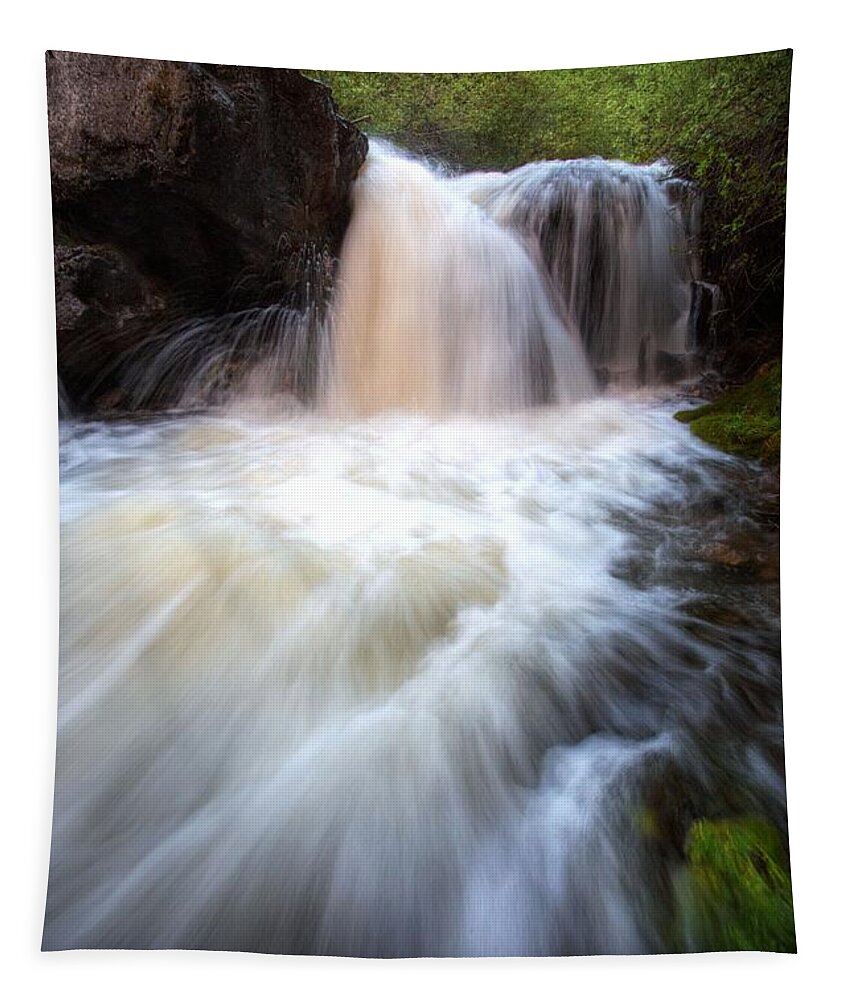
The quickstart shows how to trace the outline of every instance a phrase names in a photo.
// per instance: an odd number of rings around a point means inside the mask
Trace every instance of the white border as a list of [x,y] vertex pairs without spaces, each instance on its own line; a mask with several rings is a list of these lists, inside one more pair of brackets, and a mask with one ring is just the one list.
[[[3,725],[2,914],[2,979],[8,996],[121,997],[254,995],[266,990],[431,994],[436,988],[512,995],[545,989],[602,996],[658,997],[672,992],[685,997],[797,996],[845,980],[849,864],[842,810],[847,793],[845,723],[851,665],[845,633],[848,562],[846,469],[849,293],[846,202],[847,30],[839,25],[840,5],[821,0],[794,5],[713,0],[691,5],[608,1],[599,5],[525,0],[514,6],[429,0],[420,5],[333,0],[304,4],[187,4],[144,0],[125,4],[85,2],[20,5],[4,14],[2,189],[7,212],[2,231],[3,277],[2,490]],[[88,953],[42,956],[38,950],[46,877],[55,718],[57,578],[55,395],[50,212],[42,52],[47,48],[261,65],[346,69],[459,70],[554,68],[725,55],[794,47],[784,380],[783,501],[784,673],[790,817],[800,956],[714,956],[391,963],[190,953]]]

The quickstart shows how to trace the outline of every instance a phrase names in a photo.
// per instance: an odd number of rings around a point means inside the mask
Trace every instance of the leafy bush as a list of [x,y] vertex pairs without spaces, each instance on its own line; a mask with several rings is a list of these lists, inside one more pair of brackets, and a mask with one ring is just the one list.
[[760,358],[779,357],[782,308],[788,118],[791,50],[727,58],[575,70],[470,74],[436,74],[309,72],[328,84],[342,111],[370,134],[387,137],[410,149],[468,167],[506,169],[533,160],[600,156],[642,162],[663,158],[672,162],[676,171],[696,181],[705,195],[704,224],[700,247],[710,279],[721,284],[725,305],[720,327],[722,347],[751,329],[772,331]]

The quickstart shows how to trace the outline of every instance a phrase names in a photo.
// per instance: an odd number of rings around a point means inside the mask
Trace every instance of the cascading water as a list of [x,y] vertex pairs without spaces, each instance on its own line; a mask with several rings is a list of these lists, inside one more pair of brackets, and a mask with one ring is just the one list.
[[[59,724],[54,834],[44,947],[172,947],[392,956],[660,951],[694,946],[674,932],[683,829],[696,816],[751,809],[784,823],[776,588],[702,561],[699,548],[741,529],[762,537],[747,501],[748,466],[712,453],[670,417],[670,405],[650,395],[599,395],[535,242],[492,219],[460,193],[461,182],[385,150],[374,154],[356,188],[334,315],[326,329],[317,407],[255,410],[238,399],[225,407],[146,420],[62,423],[62,585]],[[655,817],[652,836],[640,819],[650,809]]]
[[396,407],[441,412],[498,412],[537,404],[581,399],[593,393],[593,380],[577,336],[560,320],[544,273],[534,255],[514,233],[493,221],[442,175],[420,162],[381,147],[373,151],[355,184],[353,217],[345,242],[332,338],[333,368],[328,389],[331,402],[360,414]]
[[616,374],[652,376],[657,353],[684,355],[690,350],[689,327],[693,281],[698,278],[698,262],[693,250],[699,215],[699,195],[689,184],[672,176],[670,166],[662,162],[644,166],[594,159],[574,161],[531,163],[506,174],[465,174],[456,181],[457,187],[500,222],[532,237],[541,249],[549,271],[564,300],[567,316],[581,333],[592,364]]

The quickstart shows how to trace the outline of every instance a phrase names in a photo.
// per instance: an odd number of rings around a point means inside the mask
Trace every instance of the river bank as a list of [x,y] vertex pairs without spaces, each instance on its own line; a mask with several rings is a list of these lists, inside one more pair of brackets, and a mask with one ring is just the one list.
[[781,435],[780,429],[782,373],[780,360],[762,365],[756,375],[748,382],[728,388],[706,405],[676,413],[675,418],[689,425],[692,431],[703,440],[731,454],[750,459],[759,459],[767,468],[779,468]]

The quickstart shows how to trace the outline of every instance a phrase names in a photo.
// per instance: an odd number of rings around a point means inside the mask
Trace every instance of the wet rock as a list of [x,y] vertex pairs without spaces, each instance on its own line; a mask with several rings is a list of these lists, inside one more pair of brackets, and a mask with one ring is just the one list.
[[120,409],[122,405],[126,403],[128,395],[126,391],[120,388],[115,388],[103,394],[96,399],[95,404],[96,408],[101,411],[111,411]]
[[107,244],[72,246],[57,244],[54,251],[58,363],[66,396],[75,402],[104,391],[115,377],[114,367],[123,352],[130,349],[140,334],[139,321],[144,320],[148,326],[163,313],[166,303],[155,287],[120,250]]
[[714,370],[704,371],[697,379],[678,388],[677,395],[682,398],[699,400],[705,402],[710,402],[714,400],[729,388],[729,382],[718,372]]
[[750,623],[749,617],[740,610],[707,597],[690,600],[680,605],[680,610],[696,619],[714,626],[729,627],[747,627]]
[[751,554],[729,544],[721,542],[714,542],[698,547],[698,553],[701,559],[720,565],[733,568],[751,565],[752,559]]
[[705,353],[714,347],[715,334],[714,325],[714,320],[720,304],[720,291],[718,286],[704,281],[691,281],[691,301],[688,321],[689,341],[698,350]]
[[723,338],[723,342],[713,354],[714,363],[733,381],[740,382],[754,378],[758,371],[780,359],[782,351],[782,330],[779,326],[764,330],[736,330],[728,332]]
[[366,139],[338,114],[327,88],[295,71],[120,58],[64,52],[47,53],[48,108],[56,253],[57,329],[60,371],[74,401],[96,394],[87,383],[104,378],[103,363],[120,355],[129,342],[168,318],[279,301],[300,282],[298,261],[314,248],[337,250],[348,219],[348,188],[366,154]]
[[751,514],[759,522],[775,532],[779,529],[780,511],[780,469],[779,465],[762,466],[758,473],[749,484],[752,499]]
[[757,532],[745,533],[721,540],[710,541],[696,547],[694,554],[697,559],[756,577],[762,582],[773,583],[779,581],[779,550],[774,537],[767,537]]
[[650,767],[643,780],[642,796],[643,808],[638,817],[640,832],[664,853],[681,858],[685,856],[685,842],[687,833],[695,818],[699,815],[702,804],[702,792],[686,776],[682,770],[671,760],[660,760]]
[[663,382],[675,382],[685,378],[689,370],[689,359],[683,356],[663,351],[657,351],[655,357],[655,369],[658,376]]

